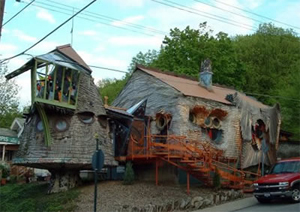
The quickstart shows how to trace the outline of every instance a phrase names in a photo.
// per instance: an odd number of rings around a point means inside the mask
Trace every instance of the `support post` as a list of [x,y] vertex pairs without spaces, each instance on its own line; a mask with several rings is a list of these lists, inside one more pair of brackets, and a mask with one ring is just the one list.
[[187,173],[187,193],[189,196],[190,192],[190,176],[188,172]]
[[4,161],[5,157],[5,145],[3,145],[2,152],[2,161]]
[[262,153],[262,164],[261,175],[264,176],[264,153],[261,149]]
[[94,182],[95,186],[94,191],[94,212],[98,211],[97,210],[97,191],[98,175],[98,162],[99,164],[98,154],[97,154],[99,149],[98,146],[98,137],[96,136],[95,135],[96,139],[96,166],[94,170]]
[[158,158],[156,158],[156,186],[158,186]]

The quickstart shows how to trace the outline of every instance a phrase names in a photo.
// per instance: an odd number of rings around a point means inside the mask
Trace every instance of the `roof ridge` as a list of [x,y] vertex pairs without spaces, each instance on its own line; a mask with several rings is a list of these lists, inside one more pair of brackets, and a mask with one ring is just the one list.
[[[136,64],[136,68],[142,68],[159,73],[171,76],[179,77],[180,78],[189,80],[197,82],[199,82],[197,78],[183,74],[179,74],[174,72],[172,72],[168,70],[164,71],[159,69],[145,66],[140,64]],[[217,83],[211,85],[213,86],[220,89],[224,88],[229,89],[236,91],[239,91],[233,87],[228,86],[224,85],[221,85]]]
[[[92,70],[90,68],[81,57],[73,48],[70,44],[64,44],[66,45],[57,46],[52,52],[56,50],[65,56],[77,63],[85,69],[89,71],[91,74]],[[68,50],[72,52],[66,52],[65,50],[69,51]],[[71,55],[72,54],[74,55]]]
[[167,75],[178,77],[185,79],[191,80],[194,81],[199,81],[194,77],[183,74],[179,74],[174,72],[172,72],[168,70],[163,70],[165,71],[156,68],[150,67],[145,66],[140,64],[136,64],[136,68],[142,68],[152,71],[159,73],[161,73]]

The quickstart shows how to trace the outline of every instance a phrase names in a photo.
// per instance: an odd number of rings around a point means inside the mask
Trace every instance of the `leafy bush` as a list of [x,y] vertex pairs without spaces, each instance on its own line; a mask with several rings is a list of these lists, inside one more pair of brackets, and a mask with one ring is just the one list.
[[0,164],[0,170],[2,170],[2,178],[7,178],[9,175],[9,168],[2,164]]
[[10,178],[9,182],[12,183],[17,183],[17,176],[13,175],[10,175]]
[[132,167],[132,163],[131,162],[127,162],[126,164],[126,168],[124,178],[123,184],[128,185],[133,184],[134,178],[134,171]]

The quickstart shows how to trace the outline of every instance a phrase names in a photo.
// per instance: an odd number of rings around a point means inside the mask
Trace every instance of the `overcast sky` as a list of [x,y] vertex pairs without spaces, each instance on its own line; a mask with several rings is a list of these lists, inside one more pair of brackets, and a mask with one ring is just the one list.
[[[187,26],[197,29],[199,24],[206,21],[208,25],[215,33],[222,31],[233,36],[237,34],[252,34],[261,22],[272,22],[277,26],[285,28],[291,28],[300,33],[300,0],[294,0],[164,0],[98,0],[74,19],[73,38],[73,47],[88,64],[127,71],[132,58],[140,51],[145,52],[149,49],[159,49],[165,35],[169,34],[170,28],[176,27],[183,29]],[[0,43],[0,59],[14,55],[26,49],[64,21],[74,13],[91,1],[89,0],[36,0],[35,2],[4,26]],[[71,37],[72,21],[71,21],[28,52],[32,55],[44,54],[52,50],[57,46],[71,43]],[[22,88],[19,93],[21,105],[30,104],[30,81],[29,72],[16,77],[17,84]],[[19,3],[13,0],[6,0],[3,24],[31,1],[23,0]],[[105,78],[115,78],[120,79],[124,74],[110,71],[92,68],[95,81]],[[21,66],[32,57],[29,56],[21,56],[9,61],[8,66],[10,72]],[[256,16],[250,13],[262,15]],[[269,19],[277,20],[277,23]],[[267,19],[260,16],[269,17]],[[289,24],[289,26],[279,22]]]

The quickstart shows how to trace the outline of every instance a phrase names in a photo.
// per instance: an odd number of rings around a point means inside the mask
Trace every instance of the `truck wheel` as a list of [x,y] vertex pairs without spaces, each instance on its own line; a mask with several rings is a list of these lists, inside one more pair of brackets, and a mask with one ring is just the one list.
[[258,202],[262,204],[268,203],[272,200],[271,199],[257,198],[256,198]]
[[300,202],[300,188],[299,188],[300,186],[298,185],[297,185],[293,187],[292,190],[292,194],[291,198],[292,202],[296,203]]

